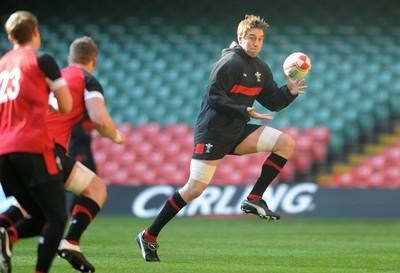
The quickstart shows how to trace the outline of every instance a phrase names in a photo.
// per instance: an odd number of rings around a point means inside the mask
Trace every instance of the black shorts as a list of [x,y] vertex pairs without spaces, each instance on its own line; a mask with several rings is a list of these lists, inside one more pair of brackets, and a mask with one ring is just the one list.
[[84,142],[74,143],[74,145],[69,145],[68,156],[69,156],[74,159],[81,162],[84,165],[96,173],[96,167],[91,148],[91,144],[90,141],[86,141],[88,142]]
[[50,174],[43,155],[30,153],[11,153],[0,156],[0,179],[4,192],[8,196],[14,196],[30,215],[42,218],[51,215],[63,221],[66,220],[65,190],[64,190],[62,173]]
[[74,159],[70,157],[66,154],[66,150],[61,146],[57,144],[56,143],[54,151],[57,157],[60,158],[62,167],[63,181],[65,183],[71,173],[74,166],[77,161],[77,160]]
[[212,137],[208,138],[206,137],[200,141],[194,144],[194,148],[192,156],[193,159],[206,160],[215,160],[222,159],[226,154],[234,155],[234,151],[239,144],[251,134],[258,129],[262,125],[251,124],[247,124],[244,129],[243,133],[239,137],[233,138],[229,138],[229,134],[226,135],[226,138],[214,138]]
[[46,165],[46,164],[43,154],[23,153],[11,153],[0,156],[0,178],[4,191],[7,196],[13,195],[23,189],[29,189],[40,185],[62,180],[62,175],[60,171],[58,174],[50,174]]

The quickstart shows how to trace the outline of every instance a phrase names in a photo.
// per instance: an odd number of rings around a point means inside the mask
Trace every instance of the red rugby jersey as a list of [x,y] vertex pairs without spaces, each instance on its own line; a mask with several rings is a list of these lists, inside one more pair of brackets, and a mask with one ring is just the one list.
[[62,78],[57,64],[51,56],[42,52],[35,52],[31,47],[20,47],[7,52],[0,60],[0,134],[1,138],[0,145],[0,155],[15,152],[19,152],[42,153],[54,147],[54,144],[47,129],[46,118],[48,107],[49,86],[55,90],[65,85],[65,81]]
[[47,123],[51,135],[53,136],[54,142],[62,146],[67,150],[72,128],[83,118],[85,111],[86,113],[85,101],[93,97],[103,98],[103,88],[94,76],[77,66],[72,65],[61,70],[62,76],[66,80],[72,96],[73,98],[73,108],[71,112],[65,115],[55,112],[49,112],[47,118]]

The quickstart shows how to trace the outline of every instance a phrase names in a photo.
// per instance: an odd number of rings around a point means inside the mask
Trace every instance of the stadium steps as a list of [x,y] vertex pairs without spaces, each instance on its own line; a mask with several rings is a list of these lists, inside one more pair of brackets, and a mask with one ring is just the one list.
[[[335,185],[335,179],[346,181],[351,181],[352,172],[356,172],[356,170],[360,168],[364,165],[368,165],[369,161],[380,161],[382,157],[384,161],[389,161],[388,157],[385,157],[385,154],[390,153],[389,149],[398,149],[400,146],[400,125],[395,125],[392,133],[383,133],[379,135],[377,143],[367,143],[364,147],[362,153],[353,153],[349,154],[345,162],[335,163],[332,167],[330,172],[326,173],[319,174],[316,179],[317,183],[322,186],[329,186],[333,184]],[[398,164],[400,168],[400,162],[385,162],[388,164]],[[365,186],[376,186],[374,185],[362,185]],[[385,187],[387,185],[381,185]]]

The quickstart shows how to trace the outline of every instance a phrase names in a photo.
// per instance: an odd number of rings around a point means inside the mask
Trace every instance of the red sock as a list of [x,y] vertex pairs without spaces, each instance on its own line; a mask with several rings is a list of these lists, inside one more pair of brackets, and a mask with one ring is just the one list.
[[259,200],[263,197],[262,196],[251,194],[250,194],[246,197],[250,200]]
[[150,242],[156,242],[157,238],[156,236],[153,236],[149,234],[147,229],[146,229],[143,236],[145,241]]
[[14,226],[10,226],[12,227],[9,227],[9,231],[8,231],[11,243],[14,245],[15,243],[18,239],[19,238],[18,233],[15,227]]

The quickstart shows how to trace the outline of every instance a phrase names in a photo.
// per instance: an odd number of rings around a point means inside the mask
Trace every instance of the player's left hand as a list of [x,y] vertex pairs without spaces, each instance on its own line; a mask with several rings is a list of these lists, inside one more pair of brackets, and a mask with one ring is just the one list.
[[304,90],[308,88],[309,87],[304,85],[305,80],[303,79],[292,79],[288,76],[286,76],[287,80],[287,86],[290,91],[291,94],[294,95],[305,94]]
[[249,107],[248,106],[247,111],[249,115],[249,116],[255,119],[266,120],[273,120],[274,117],[273,116],[269,114],[265,114],[259,113],[255,111],[255,107]]

